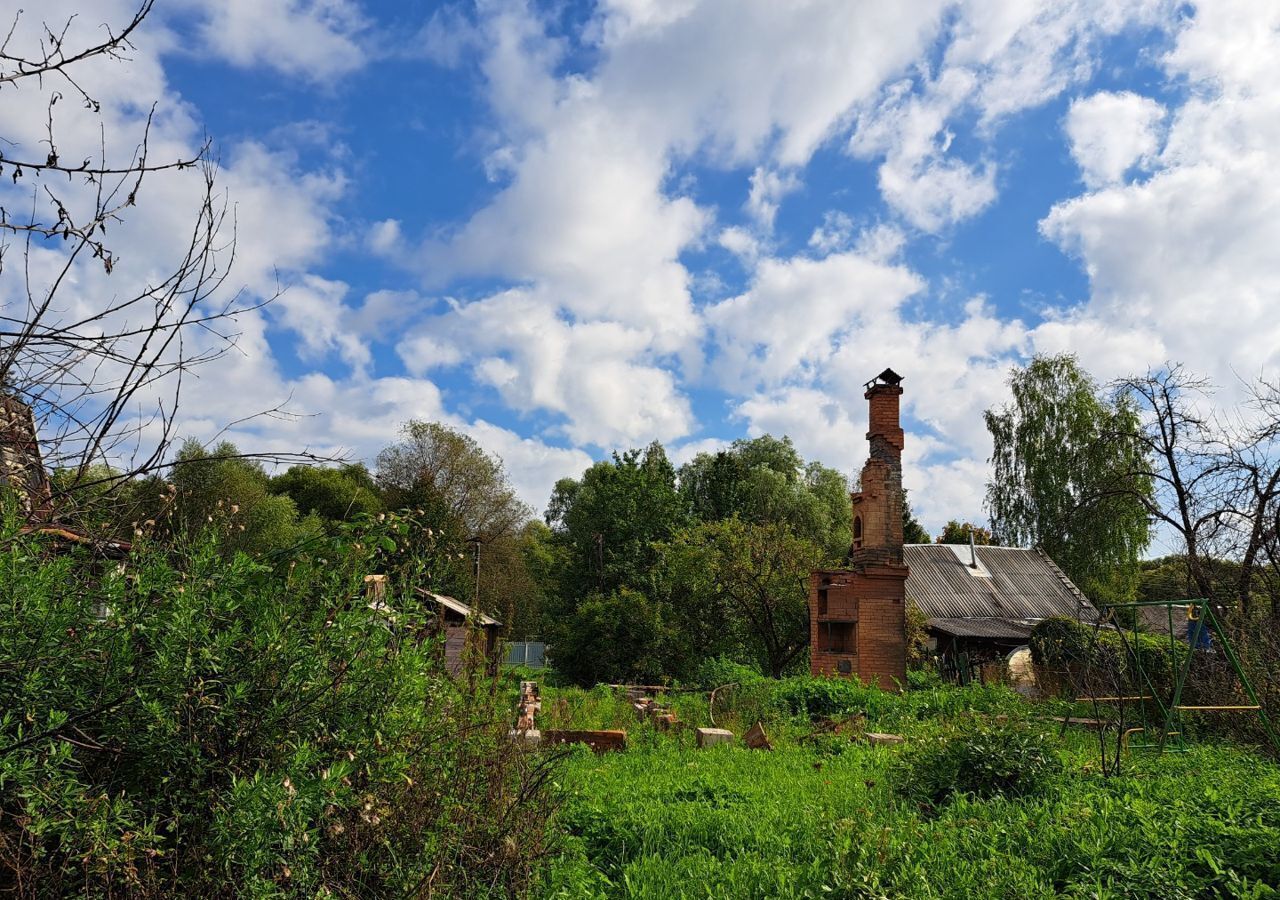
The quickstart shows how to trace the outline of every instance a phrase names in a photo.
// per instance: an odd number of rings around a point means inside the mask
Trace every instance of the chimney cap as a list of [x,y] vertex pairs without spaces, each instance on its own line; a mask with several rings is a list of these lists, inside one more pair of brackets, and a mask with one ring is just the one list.
[[863,386],[868,390],[879,383],[887,384],[891,386],[897,386],[903,381],[903,377],[890,368],[887,368],[870,381]]

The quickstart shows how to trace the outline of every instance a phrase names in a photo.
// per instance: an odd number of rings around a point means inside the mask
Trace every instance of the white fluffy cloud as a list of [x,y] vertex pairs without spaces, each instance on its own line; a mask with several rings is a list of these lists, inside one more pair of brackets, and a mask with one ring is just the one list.
[[[917,0],[893,4],[855,0],[599,0],[583,34],[561,35],[562,17],[520,0],[487,0],[436,15],[419,37],[459,78],[478,70],[489,118],[464,144],[493,186],[463,221],[426,223],[376,209],[350,231],[339,218],[359,170],[341,157],[293,152],[299,133],[266,134],[221,147],[221,179],[236,215],[240,251],[233,283],[259,298],[288,287],[273,309],[243,317],[240,355],[190,383],[190,430],[203,438],[244,413],[286,400],[313,418],[253,420],[232,433],[249,446],[377,451],[410,416],[461,426],[504,457],[527,500],[540,505],[556,476],[579,472],[589,459],[579,447],[607,448],[664,439],[681,455],[719,445],[689,397],[718,389],[745,430],[792,434],[803,453],[854,472],[863,458],[863,382],[888,364],[907,375],[908,484],[928,526],[977,515],[989,446],[980,411],[1004,398],[1007,367],[1034,350],[1074,350],[1103,378],[1176,357],[1224,381],[1277,363],[1280,221],[1280,9],[1247,0],[1202,3],[1188,13],[1163,0]],[[331,89],[368,62],[375,28],[355,0],[181,1],[141,39],[135,61],[92,72],[117,149],[130,151],[149,101],[160,98],[153,148],[159,156],[189,153],[203,139],[199,114],[166,80],[164,58],[194,33],[208,55]],[[1040,232],[1082,264],[1091,288],[1076,306],[1027,311],[1021,322],[940,274],[927,279],[905,262],[931,233],[948,236],[1010,192],[1004,126],[1016,113],[1079,92],[1062,121],[1064,145],[1079,166],[1085,190],[1045,211]],[[112,287],[147,279],[173,257],[196,198],[189,181],[156,178],[116,236],[122,260]],[[825,147],[844,151],[876,172],[882,206],[861,210],[834,191],[805,248],[774,229],[806,193],[809,162]],[[1172,43],[1146,59],[1162,67],[1168,84],[1089,93],[1103,43],[1130,28],[1166,27]],[[411,272],[372,291],[325,266],[344,239]],[[6,138],[37,148],[45,109],[30,93],[6,92]],[[523,435],[458,410],[481,392],[546,432]],[[70,146],[95,147],[93,120],[66,104],[58,123]],[[740,193],[713,206],[696,179],[706,168],[738,181]],[[101,276],[76,270],[76,303],[91,304]],[[690,267],[726,250],[736,258],[733,274]],[[304,374],[287,374],[273,353],[289,340]],[[395,375],[378,353],[392,344],[407,374]],[[131,10],[122,0],[87,21]],[[742,272],[742,285],[717,287]]]
[[[436,383],[417,375],[376,377],[370,373],[372,346],[432,305],[415,292],[384,290],[353,298],[347,284],[315,273],[339,240],[333,225],[348,189],[348,175],[332,161],[303,167],[292,144],[301,132],[287,129],[282,135],[218,146],[216,205],[227,204],[220,265],[228,263],[233,221],[237,258],[230,278],[208,303],[217,307],[239,291],[248,305],[282,292],[270,307],[243,313],[224,328],[237,339],[227,356],[191,370],[184,379],[179,436],[232,439],[254,452],[310,452],[368,459],[394,438],[398,425],[410,418],[444,421],[469,433],[506,459],[518,490],[535,505],[544,501],[555,479],[590,462],[583,451],[551,446],[480,419],[454,413]],[[204,140],[197,110],[182,100],[164,74],[164,55],[176,46],[168,26],[182,27],[171,7],[168,19],[148,18],[128,63],[96,60],[77,73],[101,105],[100,117],[76,103],[59,103],[55,122],[60,152],[66,160],[96,156],[101,133],[108,136],[108,159],[128,158],[140,138],[150,104],[157,104],[149,144],[152,161],[193,156]],[[196,223],[203,185],[198,169],[150,175],[138,193],[138,204],[111,226],[108,242],[118,261],[109,276],[97,260],[84,259],[73,264],[58,293],[58,313],[71,318],[101,309],[103,296],[127,297],[173,272]],[[324,2],[262,5],[231,4],[201,9],[230,28],[219,37],[231,41],[248,20],[263,26],[255,44],[226,50],[236,64],[266,64],[317,80],[352,68],[354,57],[315,29],[354,25],[357,19],[354,6]],[[6,157],[40,152],[48,94],[28,83],[4,93]],[[137,5],[123,1],[96,5],[91,16],[81,9],[67,31],[68,47],[97,37],[102,22],[126,22]],[[10,50],[37,42],[42,20],[59,29],[79,4],[49,3],[19,19]],[[35,290],[48,285],[63,261],[62,247],[35,247],[30,270]],[[277,361],[275,344],[291,338],[297,356],[316,369],[289,376]],[[0,202],[13,213],[31,203],[27,187],[7,178],[0,185]],[[11,297],[21,293],[23,269],[10,255],[0,276],[0,285]],[[86,187],[75,181],[55,186],[73,211],[92,198]],[[192,331],[184,350],[193,356],[219,344],[208,332]],[[267,37],[293,43],[268,63],[252,55],[266,50]],[[319,370],[334,356],[348,369],[342,377]],[[144,418],[164,392],[138,399],[138,411]],[[394,228],[386,224],[374,233],[384,246],[395,242]],[[296,54],[317,53],[309,63]]]
[[[807,253],[776,256],[769,233],[781,204],[803,187],[805,168],[820,145],[838,141],[878,167],[881,195],[900,220],[921,231],[942,231],[990,207],[1000,192],[997,140],[1001,121],[1085,81],[1096,70],[1098,43],[1132,25],[1150,25],[1169,10],[1160,0],[885,4],[806,0],[802,8],[763,1],[604,0],[586,37],[595,61],[584,71],[565,66],[566,48],[524,4],[491,0],[465,28],[468,45],[486,47],[481,64],[497,126],[485,167],[499,187],[489,203],[445,237],[431,237],[412,256],[437,286],[468,276],[497,277],[511,286],[457,304],[404,339],[402,357],[449,360],[444,345],[465,347],[472,375],[514,408],[556,412],[570,441],[604,447],[657,437],[674,441],[697,429],[685,388],[704,378],[728,389],[749,429],[795,427],[798,441],[819,421],[829,436],[859,415],[861,382],[888,363],[908,369],[927,389],[907,407],[934,436],[926,467],[978,466],[988,450],[980,410],[1003,397],[1006,368],[1035,345],[1026,325],[1002,320],[980,299],[958,313],[930,302],[926,281],[896,259],[908,235],[890,223],[858,230],[848,213],[832,211],[814,232]],[[695,305],[683,256],[711,236],[748,268],[748,285],[739,295]],[[725,213],[698,205],[680,170],[689,163],[747,170],[742,203],[748,222],[711,227]],[[785,418],[781,411],[815,403],[830,414]]]
[[[1268,3],[1202,3],[1182,25],[1172,49],[1161,61],[1170,79],[1186,79],[1190,97],[1167,115],[1167,138],[1159,151],[1146,150],[1149,178],[1119,181],[1120,162],[1109,163],[1109,186],[1057,204],[1040,223],[1042,232],[1080,260],[1090,277],[1091,293],[1085,305],[1040,327],[1036,344],[1081,348],[1095,360],[1100,376],[1119,375],[1173,358],[1207,374],[1226,387],[1280,362],[1280,318],[1274,312],[1280,291],[1280,189],[1273,173],[1280,167],[1280,10]],[[1139,112],[1149,120],[1154,110]]]
[[899,305],[923,287],[922,279],[904,267],[871,260],[852,252],[829,255],[819,260],[801,256],[785,260],[761,259],[748,292],[711,306],[705,313],[720,348],[721,359],[715,365],[726,385],[751,388],[759,384],[775,385],[787,379],[816,377],[827,364],[834,349],[848,335],[873,318],[893,318]]
[[[431,239],[415,258],[436,283],[477,274],[528,286],[472,300],[427,328],[445,331],[485,357],[473,370],[508,402],[561,413],[571,440],[600,446],[682,436],[695,426],[678,376],[697,377],[705,326],[693,302],[682,253],[704,241],[714,217],[673,183],[673,171],[691,155],[725,165],[754,161],[743,205],[758,228],[768,230],[782,200],[801,185],[794,167],[804,164],[853,106],[920,53],[940,14],[940,2],[913,3],[892,13],[880,5],[811,0],[804,16],[774,3],[605,3],[594,22],[602,62],[591,74],[556,75],[560,53],[535,16],[516,3],[486,3],[479,23],[490,49],[482,64],[503,138],[490,156],[503,185],[491,202],[445,240]],[[757,239],[740,228],[723,229],[720,240],[750,264],[759,252]]]
[[604,448],[638,444],[652,439],[671,440],[688,433],[694,421],[687,402],[678,392],[674,374],[651,355],[652,333],[614,321],[570,322],[556,312],[555,304],[530,291],[513,290],[458,307],[450,314],[428,320],[400,344],[400,354],[412,371],[424,371],[432,361],[431,349],[441,344],[463,348],[475,378],[497,390],[509,407],[522,410],[547,409],[566,416],[566,435],[577,445],[593,444]]
[[758,166],[750,178],[750,189],[745,207],[749,214],[761,228],[767,231],[772,230],[775,218],[782,199],[799,188],[801,183],[797,173],[788,171],[772,171]]
[[1095,188],[1120,182],[1131,167],[1150,160],[1158,148],[1158,127],[1165,114],[1164,108],[1154,100],[1129,92],[1102,92],[1071,102],[1064,129],[1070,142],[1071,154],[1081,168],[1083,180],[1088,187]]
[[1096,67],[1096,43],[1132,25],[1152,23],[1165,9],[1160,0],[1077,0],[1067,3],[1050,0],[978,0],[956,4],[948,38],[937,72],[922,63],[914,79],[887,83],[878,102],[861,109],[848,149],[857,157],[873,160],[881,157],[880,184],[885,200],[913,226],[933,233],[978,214],[997,197],[997,167],[990,159],[964,160],[949,154],[954,140],[952,121],[963,115],[977,115],[981,130],[993,135],[1003,117],[1043,103],[1090,75]]
[[287,75],[301,77],[315,82],[328,83],[351,73],[365,65],[369,55],[360,40],[368,25],[359,6],[351,0],[181,0],[180,5],[188,7],[199,16],[198,30],[205,49],[239,67],[267,66]]

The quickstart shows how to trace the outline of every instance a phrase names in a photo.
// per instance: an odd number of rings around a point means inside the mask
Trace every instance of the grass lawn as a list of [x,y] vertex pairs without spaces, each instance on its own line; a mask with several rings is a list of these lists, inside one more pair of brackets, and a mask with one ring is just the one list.
[[[660,735],[606,691],[553,691],[544,707],[582,727],[626,726],[632,739],[626,752],[597,757],[584,749],[568,756],[559,774],[558,848],[541,887],[543,897],[1153,897],[1271,897],[1280,885],[1280,766],[1242,749],[1201,744],[1185,754],[1132,755],[1122,777],[1103,778],[1097,771],[1096,744],[1087,733],[1072,730],[1059,742],[1056,727],[1038,720],[1047,712],[1000,689],[933,688],[899,697],[865,689],[850,702],[866,712],[868,728],[901,732],[910,744],[934,740],[957,721],[1003,713],[1015,728],[1045,733],[1063,770],[1025,797],[955,795],[935,805],[903,794],[904,781],[914,777],[900,747],[877,747],[828,735],[811,740],[808,715],[792,713],[795,695],[812,691],[800,679],[757,686],[757,697],[739,700],[749,719],[772,706],[767,724],[778,748],[768,753],[735,746],[695,750],[691,730]],[[690,694],[676,702],[685,721],[705,725],[705,699]],[[740,735],[743,723],[727,713]]]

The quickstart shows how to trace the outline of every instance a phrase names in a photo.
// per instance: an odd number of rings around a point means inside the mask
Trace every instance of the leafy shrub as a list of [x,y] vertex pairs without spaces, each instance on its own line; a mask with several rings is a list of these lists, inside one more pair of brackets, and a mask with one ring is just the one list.
[[914,600],[908,597],[905,610],[906,659],[909,677],[913,672],[920,671],[930,658],[929,643],[930,637],[927,626],[927,618]]
[[1019,797],[1038,793],[1063,767],[1052,741],[1043,733],[1019,724],[991,723],[976,718],[940,728],[932,734],[919,737],[906,746],[894,769],[899,791],[913,799],[938,804],[955,794],[967,794],[981,799],[999,795]]
[[[890,773],[901,751],[825,739],[795,747],[782,734],[773,753],[697,751],[679,738],[602,757],[583,752],[568,759],[559,783],[564,794],[557,853],[534,897],[674,897],[1131,897],[1138,898],[1273,897],[1280,874],[1280,767],[1241,750],[1197,745],[1186,754],[1135,757],[1136,776],[1104,779],[1070,769],[1037,796],[978,798],[958,796],[933,808],[900,799]],[[1069,729],[1065,742],[1090,758],[1095,736]],[[969,689],[949,688],[962,701],[976,698]],[[931,701],[930,709],[963,705],[947,700]]]
[[[1168,636],[1141,633],[1126,629],[1122,634],[1113,629],[1102,629],[1095,634],[1094,626],[1067,618],[1049,618],[1038,623],[1032,631],[1030,640],[1033,662],[1052,671],[1082,678],[1088,682],[1103,682],[1109,690],[1121,690],[1126,693],[1149,693],[1152,686],[1166,696],[1172,691],[1177,671],[1184,663],[1190,648],[1180,642],[1170,643]],[[1136,663],[1140,660],[1141,672]]]
[[926,689],[935,689],[945,687],[946,683],[941,674],[936,668],[922,668],[918,669],[908,669],[907,674],[907,685],[910,690],[914,691]]
[[870,704],[875,706],[881,692],[875,688],[866,686],[856,679],[797,677],[778,681],[774,694],[776,704],[793,715],[805,715],[812,719],[833,717],[863,710]]
[[[340,526],[339,533],[265,561],[226,551],[213,530],[187,544],[162,546],[142,538],[120,567],[83,553],[56,553],[40,538],[20,535],[15,522],[0,525],[0,837],[0,881],[20,896],[361,896],[406,895],[431,878],[432,889],[453,896],[517,892],[528,880],[541,850],[549,802],[544,765],[507,739],[507,700],[478,674],[458,682],[443,672],[441,643],[415,593],[434,548],[425,524],[397,516]],[[388,574],[387,609],[372,609],[365,596],[365,574]]]
[[765,677],[757,668],[743,664],[723,656],[717,656],[703,661],[697,669],[696,684],[708,690],[731,683],[741,685],[753,684],[763,681]]

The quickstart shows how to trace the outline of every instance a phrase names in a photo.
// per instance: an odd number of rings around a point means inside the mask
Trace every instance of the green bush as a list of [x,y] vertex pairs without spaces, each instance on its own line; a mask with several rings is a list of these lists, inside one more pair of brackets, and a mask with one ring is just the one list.
[[1146,694],[1153,688],[1164,696],[1170,696],[1179,669],[1185,662],[1189,649],[1185,643],[1170,641],[1167,635],[1147,634],[1126,629],[1122,633],[1108,627],[1095,632],[1093,625],[1066,618],[1049,618],[1038,623],[1032,631],[1030,645],[1034,662],[1053,671],[1107,686],[1107,690]]
[[[1280,767],[1238,749],[1198,745],[1185,754],[1136,755],[1132,775],[1104,779],[1072,765],[1037,795],[987,797],[955,796],[940,805],[903,799],[894,787],[899,751],[828,735],[799,745],[770,730],[776,749],[772,754],[731,748],[708,752],[677,735],[615,755],[574,754],[557,780],[564,795],[556,852],[533,895],[550,898],[797,897],[1045,898],[1052,897],[1133,897],[1137,898],[1274,897],[1280,871]],[[1062,750],[1067,761],[1086,762],[1096,755],[1095,735],[1068,729]],[[930,700],[930,709],[950,708],[981,697],[966,689],[948,688],[960,701]],[[946,716],[920,730],[927,733],[946,725]]]
[[794,715],[804,715],[814,719],[840,716],[883,706],[893,702],[893,696],[876,688],[865,685],[853,678],[825,678],[801,676],[778,681],[774,694],[775,701],[779,707]]
[[[368,519],[266,561],[226,551],[213,530],[186,545],[162,546],[142,538],[122,564],[58,550],[36,536],[21,536],[13,520],[0,526],[0,882],[17,888],[15,896],[403,896],[430,879],[435,891],[456,896],[518,892],[531,876],[550,806],[541,764],[508,741],[506,699],[479,674],[457,682],[442,671],[442,647],[415,592],[436,549],[424,523],[389,515],[381,521]],[[390,611],[369,607],[364,575],[388,574]]]
[[969,719],[950,726],[938,726],[933,733],[918,737],[906,746],[894,770],[899,792],[918,801],[939,804],[954,795],[963,794],[982,799],[1000,795],[1018,797],[1036,794],[1064,769],[1052,741],[1043,733],[1020,724],[992,723],[979,719]]
[[699,666],[696,675],[696,683],[707,690],[711,690],[723,685],[731,684],[744,685],[759,683],[766,678],[756,667],[743,664],[723,656],[718,656],[704,660]]
[[908,669],[907,674],[907,685],[910,690],[918,690],[940,688],[947,685],[937,668],[921,668],[919,669]]

